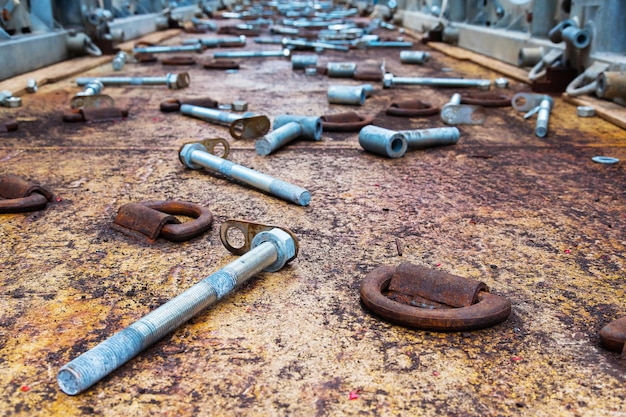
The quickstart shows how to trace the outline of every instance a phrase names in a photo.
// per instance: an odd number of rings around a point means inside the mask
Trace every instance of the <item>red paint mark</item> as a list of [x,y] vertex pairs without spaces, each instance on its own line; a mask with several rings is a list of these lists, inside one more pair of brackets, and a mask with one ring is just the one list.
[[359,396],[360,390],[353,390],[355,391],[350,391],[349,396],[349,400],[355,400],[359,398]]
[[373,185],[376,187],[380,187],[380,184],[376,183]]
[[152,118],[152,122],[159,122],[160,120],[161,119],[154,117],[156,118]]
[[62,198],[58,197],[56,198],[56,202],[61,202],[62,200]]
[[433,376],[437,377],[441,375],[440,374],[438,371],[434,371],[432,372]]
[[23,392],[27,392],[31,390],[31,387],[27,385],[24,385],[19,389]]
[[436,266],[439,267],[443,264],[440,263],[437,263]]
[[569,249],[567,249],[563,251],[567,254],[571,253],[571,250]]
[[511,357],[511,360],[515,362],[518,362],[524,360],[520,357],[518,356],[515,356]]

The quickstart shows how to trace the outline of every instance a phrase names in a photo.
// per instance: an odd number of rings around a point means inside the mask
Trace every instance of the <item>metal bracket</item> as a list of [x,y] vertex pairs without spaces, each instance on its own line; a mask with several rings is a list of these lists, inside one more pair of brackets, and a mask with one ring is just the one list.
[[[224,246],[232,253],[239,256],[248,252],[251,248],[251,244],[255,236],[259,233],[265,231],[269,231],[276,228],[288,233],[294,241],[295,248],[295,252],[294,256],[288,259],[286,263],[290,262],[297,257],[299,250],[299,243],[297,237],[290,229],[279,226],[253,222],[237,219],[232,219],[224,222],[220,228],[220,238]],[[237,242],[230,242],[228,232],[233,229],[240,231],[243,235],[244,243],[237,246]]]
[[269,118],[265,115],[245,117],[236,120],[230,124],[230,128],[229,130],[232,137],[236,139],[252,139],[260,137],[266,134],[270,130],[271,124]]

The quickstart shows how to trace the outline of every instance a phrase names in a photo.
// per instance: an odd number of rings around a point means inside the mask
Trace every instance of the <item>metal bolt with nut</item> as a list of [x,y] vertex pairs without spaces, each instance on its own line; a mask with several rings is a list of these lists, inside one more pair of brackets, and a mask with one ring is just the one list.
[[442,107],[440,115],[442,121],[447,124],[451,125],[462,124],[471,124],[476,125],[484,123],[486,118],[486,112],[483,107],[476,105],[461,104],[461,97],[459,93],[454,93],[449,102]]
[[554,100],[548,95],[525,93],[518,93],[512,97],[512,106],[519,111],[527,111],[523,118],[527,119],[537,113],[537,119],[535,133],[537,137],[543,137],[547,136],[550,113],[554,105]]
[[114,100],[110,96],[101,94],[103,88],[103,84],[100,81],[96,80],[87,84],[84,89],[73,97],[70,103],[71,108],[75,109],[78,108],[89,108],[110,107],[114,107]]
[[280,115],[275,118],[273,126],[273,131],[267,134],[262,138],[257,140],[255,144],[255,148],[258,155],[266,156],[297,138],[320,141],[322,132],[322,123],[320,117],[293,115]]
[[389,73],[385,73],[383,80],[383,88],[391,88],[400,85],[414,85],[449,88],[467,88],[474,87],[483,90],[489,90],[492,81],[484,79],[445,78],[415,77],[396,77]]
[[170,89],[180,89],[188,87],[190,83],[190,77],[188,73],[185,72],[177,74],[169,73],[161,77],[81,77],[76,80],[77,85],[84,86],[94,81],[100,81],[105,86],[143,85],[165,85]]
[[250,113],[238,114],[187,104],[183,104],[180,108],[180,112],[186,115],[217,124],[229,126],[231,136],[236,139],[247,139],[256,138],[262,136],[268,132],[270,128],[270,122],[267,116]]
[[279,57],[283,57],[287,58],[290,57],[291,51],[288,49],[281,49],[283,50],[261,51],[239,51],[219,52],[215,52],[213,55],[214,58],[256,58]]
[[193,52],[200,53],[205,49],[202,43],[197,42],[189,45],[158,46],[137,47],[133,49],[133,53],[138,54],[138,53],[147,54],[168,53],[189,52]]
[[[184,144],[179,153],[179,160],[187,167],[193,169],[199,169],[203,167],[221,173],[227,177],[243,183],[270,194],[282,199],[305,207],[309,204],[311,196],[309,191],[305,189],[251,169],[237,164],[213,154],[208,151],[211,147],[210,141],[203,141]],[[223,140],[222,145],[228,150],[228,142]]]
[[[189,289],[65,365],[58,372],[57,381],[62,391],[70,395],[75,395],[84,391],[151,345],[208,307],[214,304],[250,278],[262,271],[273,272],[279,271],[284,265],[297,257],[298,249],[297,237],[287,229],[269,226],[258,228],[262,225],[253,224],[255,230],[260,230],[250,239],[245,235],[247,252],[237,259],[193,286]],[[230,224],[237,223],[246,227],[246,222],[231,221]],[[232,245],[224,243],[227,248]],[[220,235],[227,236],[225,231]]]

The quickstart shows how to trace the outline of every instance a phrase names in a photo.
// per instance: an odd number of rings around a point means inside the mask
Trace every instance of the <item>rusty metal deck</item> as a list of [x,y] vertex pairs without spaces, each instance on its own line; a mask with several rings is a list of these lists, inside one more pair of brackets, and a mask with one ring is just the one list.
[[[319,115],[353,109],[326,103],[328,84],[357,84],[354,80],[331,79],[293,71],[288,59],[245,60],[236,74],[190,67],[192,87],[177,92],[158,87],[107,88],[106,92],[131,111],[126,121],[85,124],[63,124],[61,114],[78,88],[71,77],[42,87],[17,110],[0,108],[0,118],[16,116],[21,126],[16,133],[0,133],[0,174],[14,173],[48,187],[58,197],[45,211],[0,216],[0,416],[150,415],[325,416],[347,415],[436,416],[615,416],[626,415],[626,362],[599,346],[598,330],[608,322],[626,315],[626,214],[626,132],[598,118],[577,118],[575,106],[556,98],[547,138],[534,137],[534,123],[510,108],[489,109],[485,126],[461,126],[461,140],[454,146],[409,152],[401,159],[389,159],[363,152],[354,133],[325,133],[321,142],[296,142],[267,157],[256,156],[253,141],[231,141],[232,160],[311,190],[311,206],[299,207],[203,171],[184,170],[176,155],[182,142],[229,135],[225,128],[177,114],[160,113],[159,102],[170,97],[209,96],[219,101],[248,100],[250,109],[272,117],[284,113]],[[234,259],[219,243],[219,223],[233,217],[284,225],[299,236],[301,249],[298,259],[278,273],[265,273],[189,322],[84,393],[73,397],[60,392],[55,375],[61,366]],[[413,330],[383,322],[364,309],[359,301],[359,285],[365,274],[379,265],[397,265],[403,260],[484,281],[493,292],[511,300],[514,310],[507,321],[490,329],[457,333],[438,333]],[[120,205],[144,199],[180,199],[210,206],[216,223],[207,235],[179,245],[162,240],[153,245],[140,243],[109,228]],[[399,75],[498,77],[494,71],[432,51],[433,59],[424,67],[400,65],[397,49],[323,53],[321,61],[379,62],[385,56],[388,70]],[[375,116],[376,124],[397,130],[443,126],[438,117],[401,119],[385,116],[384,109],[396,97],[421,98],[442,105],[454,90],[407,87],[384,90],[377,84],[375,93],[358,112]],[[126,75],[160,75],[172,69],[157,65],[126,65]],[[594,155],[610,155],[623,160],[614,166],[591,162]],[[111,74],[110,64],[103,64],[81,75]],[[528,85],[513,83],[511,91],[529,91]],[[190,35],[182,34],[166,42],[173,44]]]

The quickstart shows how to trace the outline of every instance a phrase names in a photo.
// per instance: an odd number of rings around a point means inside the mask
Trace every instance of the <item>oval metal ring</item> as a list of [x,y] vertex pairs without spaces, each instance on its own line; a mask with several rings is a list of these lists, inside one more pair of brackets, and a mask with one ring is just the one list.
[[34,211],[44,209],[49,201],[47,197],[41,194],[35,192],[26,197],[3,200],[0,200],[0,213],[18,213]]
[[466,104],[479,105],[485,107],[504,107],[511,106],[511,97],[505,94],[501,94],[492,92],[475,92],[473,93],[467,93],[461,95],[461,103]]
[[143,201],[142,204],[150,208],[172,215],[180,215],[195,218],[192,221],[176,224],[169,223],[164,225],[160,233],[161,236],[170,241],[179,242],[191,239],[202,234],[210,229],[213,219],[212,214],[208,208],[192,203],[173,200],[169,201]]
[[391,103],[389,107],[385,110],[387,115],[399,117],[425,117],[439,114],[440,108],[418,100],[406,100],[404,101],[399,101]]
[[354,112],[343,113],[328,115],[324,115],[320,117],[322,121],[322,126],[324,131],[345,132],[350,132],[359,130],[365,126],[371,124],[375,118],[372,117],[360,115]]
[[442,331],[462,331],[479,329],[491,326],[506,320],[511,311],[511,303],[504,298],[481,290],[478,295],[478,302],[468,307],[445,309],[427,309],[414,307],[394,301],[384,296],[382,292],[387,289],[395,271],[395,267],[387,266],[382,266],[369,273],[362,282],[360,292],[361,299],[365,306],[379,316],[389,321],[409,327],[425,330]]

